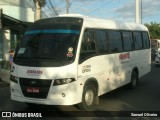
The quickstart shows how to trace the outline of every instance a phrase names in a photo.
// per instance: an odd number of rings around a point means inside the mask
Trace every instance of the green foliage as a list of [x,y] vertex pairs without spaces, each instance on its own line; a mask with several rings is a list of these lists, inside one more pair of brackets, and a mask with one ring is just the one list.
[[153,39],[160,39],[160,23],[156,23],[152,22],[151,23],[147,24],[149,23],[145,24],[144,24],[148,29],[150,33],[150,38]]

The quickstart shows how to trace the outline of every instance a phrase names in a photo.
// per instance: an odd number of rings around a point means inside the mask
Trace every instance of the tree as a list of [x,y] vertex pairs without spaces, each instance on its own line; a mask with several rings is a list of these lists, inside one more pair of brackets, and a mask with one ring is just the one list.
[[148,24],[145,24],[145,25],[148,29],[150,33],[150,38],[153,39],[160,39],[160,23],[156,23],[152,22]]

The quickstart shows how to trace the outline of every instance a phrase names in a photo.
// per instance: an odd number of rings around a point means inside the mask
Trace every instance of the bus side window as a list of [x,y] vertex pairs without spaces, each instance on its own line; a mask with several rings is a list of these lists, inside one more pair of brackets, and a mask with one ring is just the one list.
[[143,48],[143,46],[142,42],[143,44],[142,39],[141,32],[133,32],[134,43],[135,45],[135,50],[139,50]]
[[133,50],[133,44],[132,33],[128,31],[122,31],[122,35],[123,41],[124,51],[127,52],[125,51],[129,51]]
[[148,33],[146,32],[142,32],[143,40],[143,45],[144,49],[146,49],[150,47],[150,43]]
[[94,31],[91,31],[85,30],[82,40],[81,48],[80,53],[80,60],[83,60],[90,57],[96,53],[95,39],[95,35]]
[[121,35],[120,31],[110,30],[109,29],[108,33],[110,41],[111,53],[116,53],[124,51],[123,50],[122,42]]
[[105,30],[96,30],[96,37],[97,43],[97,47],[99,54],[105,54],[109,53],[109,40],[107,39],[107,35]]

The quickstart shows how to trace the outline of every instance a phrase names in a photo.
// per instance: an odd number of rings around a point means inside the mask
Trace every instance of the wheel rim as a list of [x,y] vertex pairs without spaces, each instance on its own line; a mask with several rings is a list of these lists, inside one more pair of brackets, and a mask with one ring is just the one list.
[[134,86],[135,87],[137,83],[137,78],[135,74],[134,74],[132,82],[132,86]]
[[85,95],[85,101],[87,105],[91,105],[93,101],[94,95],[93,91],[92,90],[88,90]]
[[133,86],[136,86],[136,78],[134,76],[133,80],[133,84],[132,82]]

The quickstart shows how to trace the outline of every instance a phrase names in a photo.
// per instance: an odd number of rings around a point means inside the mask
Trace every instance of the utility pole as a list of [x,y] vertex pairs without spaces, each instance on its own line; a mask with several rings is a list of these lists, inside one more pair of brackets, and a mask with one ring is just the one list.
[[143,20],[143,16],[142,13],[143,15],[142,11],[143,7],[142,2],[142,0],[140,0],[141,4],[141,25],[143,23],[142,18]]
[[135,12],[136,16],[135,14],[136,17],[135,22],[137,23],[141,22],[140,21],[139,8],[139,0],[136,0],[135,3]]
[[40,18],[41,20],[41,8],[38,2],[38,0],[35,0],[35,9],[36,7],[35,12],[35,21],[39,20]]
[[39,20],[40,18],[41,20],[41,8],[45,6],[46,4],[46,0],[33,0],[35,4],[35,9],[36,7],[35,12],[35,21]]
[[69,14],[69,0],[66,0],[66,13]]
[[[138,1],[140,0],[135,0],[135,18],[136,16],[135,21],[137,23],[142,23],[142,0]],[[141,7],[141,9],[139,8]],[[140,5],[141,3],[141,6]]]

